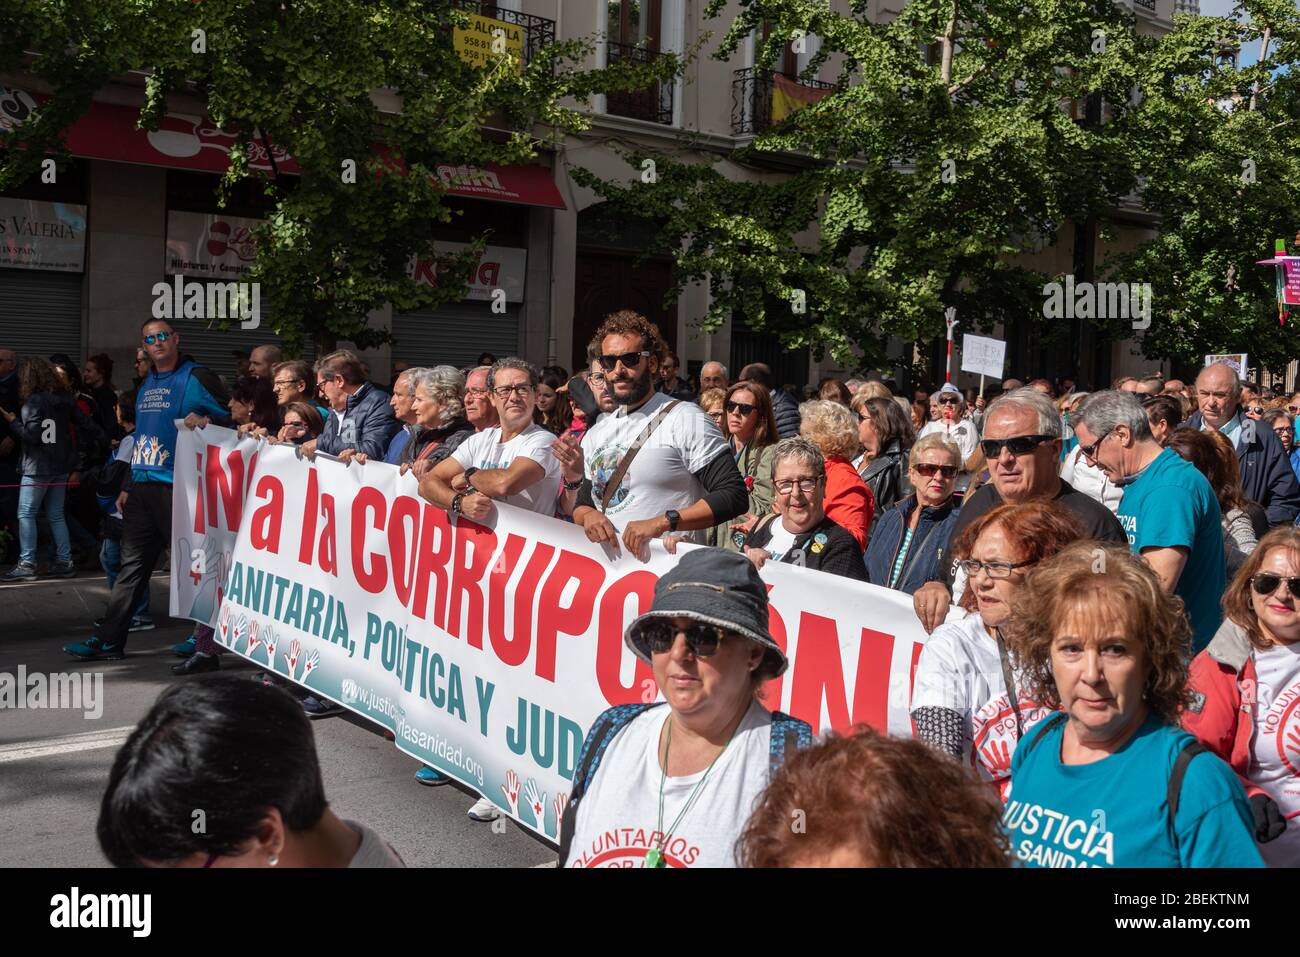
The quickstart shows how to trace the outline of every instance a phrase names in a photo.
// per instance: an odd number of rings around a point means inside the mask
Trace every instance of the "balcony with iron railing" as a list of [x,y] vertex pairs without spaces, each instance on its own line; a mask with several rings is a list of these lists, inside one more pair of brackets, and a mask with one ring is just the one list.
[[753,67],[734,71],[732,90],[732,133],[737,136],[756,136],[765,133],[795,110],[821,99],[836,88],[835,84],[817,80],[806,80],[792,75],[761,68]]
[[546,46],[554,43],[556,36],[556,24],[554,20],[543,17],[512,10],[484,0],[457,0],[456,6],[465,11],[518,29],[522,35],[522,44],[523,62],[528,63]]
[[[674,116],[674,81],[653,81],[644,90],[612,92],[606,94],[606,113],[613,115],[666,125],[672,125]],[[649,64],[660,58],[663,54],[638,46],[608,41],[606,62],[610,66],[620,63]]]

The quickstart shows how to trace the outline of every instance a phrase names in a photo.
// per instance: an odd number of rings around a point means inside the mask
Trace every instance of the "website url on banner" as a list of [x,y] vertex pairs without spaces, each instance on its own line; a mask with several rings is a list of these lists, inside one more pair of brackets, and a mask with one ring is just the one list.
[[1212,929],[1250,929],[1250,918],[1190,918],[1172,917],[1120,918],[1115,918],[1115,928],[1200,930],[1207,933]]
[[484,768],[460,747],[454,746],[443,737],[434,733],[423,731],[407,723],[404,718],[398,718],[397,723],[397,735],[399,739],[435,755],[453,766],[464,768],[477,782],[481,788],[484,783]]

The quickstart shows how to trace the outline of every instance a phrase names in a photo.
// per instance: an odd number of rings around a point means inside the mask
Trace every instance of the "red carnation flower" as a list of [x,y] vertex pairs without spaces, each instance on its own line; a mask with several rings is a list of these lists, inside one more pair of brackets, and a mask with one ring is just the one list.
[[746,476],[744,480],[747,490],[752,492],[753,488],[754,488],[755,480],[753,476]]

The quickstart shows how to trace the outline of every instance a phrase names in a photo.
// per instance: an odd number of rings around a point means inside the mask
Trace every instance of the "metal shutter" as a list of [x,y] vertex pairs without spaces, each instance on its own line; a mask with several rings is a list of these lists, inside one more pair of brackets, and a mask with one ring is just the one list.
[[[229,329],[222,330],[215,321],[182,318],[167,320],[181,336],[182,353],[190,355],[200,364],[219,374],[228,385],[234,382],[236,371],[235,350],[250,352],[256,346],[274,344],[283,348],[281,339],[273,330],[274,322],[262,309],[259,327],[249,330],[241,329],[237,319],[231,321]],[[309,341],[304,346],[304,354],[299,357],[286,354],[285,358],[302,358],[311,363],[315,355],[315,345]],[[171,284],[173,278],[167,277],[166,281]]]
[[520,327],[520,304],[508,304],[506,314],[493,314],[490,302],[463,301],[440,306],[436,310],[394,314],[392,328],[393,341],[391,354],[394,360],[404,360],[416,366],[429,366],[445,364],[461,367],[473,365],[482,352],[489,352],[500,358],[521,354]]
[[78,274],[6,268],[0,268],[0,346],[14,349],[20,357],[36,355],[46,357],[62,351],[80,362],[84,357],[82,343],[82,298],[83,274]]

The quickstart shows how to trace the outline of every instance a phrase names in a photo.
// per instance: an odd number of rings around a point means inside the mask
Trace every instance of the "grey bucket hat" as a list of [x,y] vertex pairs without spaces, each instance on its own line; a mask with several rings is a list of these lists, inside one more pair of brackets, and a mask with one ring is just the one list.
[[642,661],[651,662],[649,647],[640,632],[640,626],[648,620],[684,617],[716,626],[751,640],[767,649],[764,664],[770,677],[780,676],[788,668],[788,658],[770,634],[767,589],[753,564],[742,555],[716,548],[701,547],[685,552],[673,569],[658,580],[650,610],[635,619],[625,631],[625,643]]

